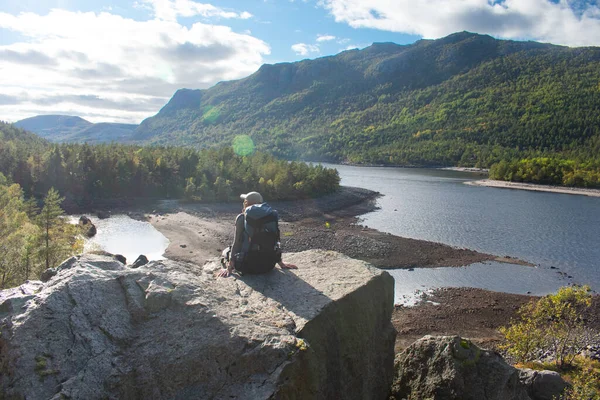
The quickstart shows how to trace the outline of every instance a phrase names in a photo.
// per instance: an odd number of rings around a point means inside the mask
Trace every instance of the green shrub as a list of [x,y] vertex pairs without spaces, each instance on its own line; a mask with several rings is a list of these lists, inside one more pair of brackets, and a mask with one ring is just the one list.
[[551,294],[543,297],[537,301],[526,304],[518,311],[518,320],[507,327],[502,327],[500,331],[506,340],[502,347],[519,362],[525,362],[535,360],[540,352],[551,353],[557,366],[561,368],[571,364],[576,356],[587,343],[586,329],[583,316],[585,309],[591,305],[592,298],[589,286],[561,287],[556,294]]

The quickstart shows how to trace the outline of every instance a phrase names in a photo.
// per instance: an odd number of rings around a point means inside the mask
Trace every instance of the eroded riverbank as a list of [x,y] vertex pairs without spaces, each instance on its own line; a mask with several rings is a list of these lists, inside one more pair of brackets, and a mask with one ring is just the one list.
[[[496,348],[503,338],[497,329],[502,326],[508,326],[513,318],[517,318],[517,310],[527,302],[539,298],[532,296],[513,294],[470,288],[442,288],[423,295],[423,301],[414,307],[396,306],[392,316],[392,321],[398,333],[396,341],[397,353],[425,335],[458,335],[462,337],[467,337],[486,348]],[[588,326],[595,330],[600,332],[600,296],[596,295],[586,314]]]

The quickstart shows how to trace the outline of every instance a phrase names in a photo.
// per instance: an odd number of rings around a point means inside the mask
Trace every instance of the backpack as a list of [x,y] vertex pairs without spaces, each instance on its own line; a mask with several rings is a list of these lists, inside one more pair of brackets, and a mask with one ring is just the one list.
[[236,268],[243,272],[256,273],[263,273],[272,269],[277,262],[281,260],[281,252],[279,248],[280,234],[278,223],[278,214],[266,203],[250,206],[245,210],[244,227],[244,233],[242,247],[243,262],[240,268]]

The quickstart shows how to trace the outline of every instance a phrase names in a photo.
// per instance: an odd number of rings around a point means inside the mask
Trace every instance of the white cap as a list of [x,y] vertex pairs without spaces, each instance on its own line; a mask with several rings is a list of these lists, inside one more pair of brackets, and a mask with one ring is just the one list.
[[257,192],[248,192],[250,193],[240,195],[240,198],[245,200],[250,204],[259,204],[263,203],[263,199],[261,194]]

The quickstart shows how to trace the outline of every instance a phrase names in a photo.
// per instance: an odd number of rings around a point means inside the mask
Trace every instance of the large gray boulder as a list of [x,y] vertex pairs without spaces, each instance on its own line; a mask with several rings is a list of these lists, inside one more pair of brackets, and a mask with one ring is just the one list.
[[399,399],[465,400],[529,400],[530,398],[525,387],[520,381],[519,370],[509,365],[496,353],[478,347],[468,340],[455,336],[425,336],[407,348],[404,352],[399,354],[396,361],[396,375],[392,389],[392,398]]
[[519,371],[521,381],[526,387],[530,397],[535,400],[553,400],[560,399],[565,390],[567,389],[568,385],[557,372],[544,370],[541,371],[524,368]]
[[68,269],[62,269],[45,284],[39,282],[0,293],[0,398],[55,399],[329,399],[385,399],[393,377],[393,351],[395,332],[390,321],[393,304],[393,280],[387,273],[334,252],[310,251],[286,256],[286,262],[298,264],[299,270],[276,270],[264,275],[223,278],[214,277],[220,266],[216,259],[203,267],[166,260],[131,269],[107,256],[83,256]]

